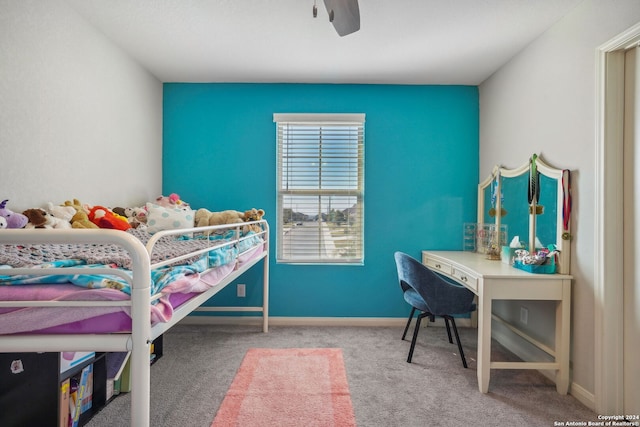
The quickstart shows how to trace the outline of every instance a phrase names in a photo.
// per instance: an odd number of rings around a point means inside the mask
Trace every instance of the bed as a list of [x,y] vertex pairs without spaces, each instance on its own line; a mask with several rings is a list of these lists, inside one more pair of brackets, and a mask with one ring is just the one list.
[[[153,234],[134,230],[80,229],[50,230],[0,229],[0,286],[0,310],[0,347],[3,352],[65,352],[70,351],[131,352],[131,426],[149,426],[150,374],[149,352],[152,341],[161,335],[253,266],[263,261],[263,301],[260,307],[218,307],[213,310],[258,312],[262,316],[262,331],[268,332],[269,258],[269,227],[265,219],[246,223],[159,231]],[[248,224],[255,230],[247,231]]]

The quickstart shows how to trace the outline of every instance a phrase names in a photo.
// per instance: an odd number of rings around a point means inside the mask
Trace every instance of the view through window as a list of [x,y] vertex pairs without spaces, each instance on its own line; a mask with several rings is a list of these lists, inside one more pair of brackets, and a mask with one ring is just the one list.
[[289,263],[336,263],[359,264],[363,263],[364,177],[364,114],[274,114],[277,130],[278,159],[277,172],[278,177],[277,261]]

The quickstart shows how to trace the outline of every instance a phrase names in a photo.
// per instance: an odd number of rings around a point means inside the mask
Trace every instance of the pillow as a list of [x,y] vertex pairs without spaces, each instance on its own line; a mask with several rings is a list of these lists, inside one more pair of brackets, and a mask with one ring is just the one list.
[[190,228],[194,227],[194,213],[192,209],[176,208],[169,208],[161,206],[149,202],[146,203],[147,215],[147,231],[151,234],[164,230],[186,228]]

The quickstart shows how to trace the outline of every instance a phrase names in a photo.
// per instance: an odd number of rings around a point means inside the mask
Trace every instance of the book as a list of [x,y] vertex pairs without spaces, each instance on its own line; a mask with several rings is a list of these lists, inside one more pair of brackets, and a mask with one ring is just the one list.
[[70,379],[68,378],[61,383],[60,390],[60,404],[59,417],[60,415],[59,423],[59,427],[68,427],[69,423],[70,407],[69,408],[70,392]]
[[123,373],[126,377],[129,373],[126,373],[129,362],[130,352],[116,352],[112,353],[107,353],[106,357],[107,371],[107,384],[108,390],[107,395],[107,399],[122,392],[130,391],[128,384],[129,380],[124,378],[123,377]]
[[76,408],[76,404],[78,396],[79,386],[79,381],[77,377],[72,377],[70,379],[69,411],[69,422],[67,423],[67,427],[71,425],[75,416]]
[[88,369],[88,373],[86,379],[86,383],[84,387],[82,400],[81,403],[81,414],[84,413],[92,407],[93,387],[93,364],[91,364],[84,369]]
[[119,378],[115,382],[119,392],[123,393],[131,391],[131,360],[128,358],[124,366],[121,374]]
[[92,365],[88,365],[82,369],[80,380],[78,384],[77,393],[75,401],[75,406],[73,414],[72,427],[77,427],[79,422],[80,417],[82,410],[82,401],[84,397],[84,393],[87,386],[88,379],[89,373],[92,369]]

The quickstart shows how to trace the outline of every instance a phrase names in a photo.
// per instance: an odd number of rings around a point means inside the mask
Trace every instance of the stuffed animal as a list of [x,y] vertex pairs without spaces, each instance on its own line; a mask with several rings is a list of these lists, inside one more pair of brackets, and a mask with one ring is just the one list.
[[204,208],[196,210],[195,217],[195,227],[201,227],[217,225],[241,223],[244,222],[244,213],[233,210],[228,210],[217,212],[212,212]]
[[142,225],[146,224],[147,220],[147,212],[145,208],[136,207],[132,208],[128,207],[126,208],[120,207],[116,207],[112,209],[114,213],[126,218],[132,228],[138,228]]
[[75,208],[76,212],[73,216],[70,221],[73,228],[78,229],[95,229],[100,228],[90,221],[88,217],[88,206],[82,204],[79,200],[74,198],[73,201],[66,200],[63,205],[65,207],[70,207]]
[[76,212],[75,208],[68,206],[56,206],[49,201],[47,211],[52,217],[51,221],[53,228],[58,229],[65,229],[72,228],[71,221]]
[[56,217],[48,213],[47,212],[48,221],[49,225],[50,225],[55,229],[68,229],[72,228],[70,221],[67,221],[63,219],[59,218]]
[[121,207],[115,207],[110,210],[115,214],[121,217],[126,218],[129,223],[132,227],[133,228],[135,228],[137,224],[132,223],[133,208],[125,207],[127,208]]
[[99,227],[95,224],[89,220],[87,213],[83,209],[76,212],[76,214],[72,217],[71,222],[72,228],[77,229],[98,229]]
[[133,208],[133,218],[135,218],[138,222],[143,223],[147,223],[148,214],[146,209],[141,207],[137,207]]
[[133,207],[131,215],[129,218],[129,223],[134,227],[142,230],[146,229],[147,225],[148,213],[145,208],[137,207]]
[[71,220],[77,211],[75,207],[71,206],[57,206],[50,202],[47,202],[47,210],[50,214],[56,218],[60,219],[69,223],[69,227],[71,224]]
[[41,229],[53,229],[53,221],[51,220],[52,216],[42,209],[37,208],[27,209],[28,210],[23,211],[23,215],[24,215],[28,218],[28,222],[25,226],[26,229],[32,229],[36,228]]
[[132,210],[132,208],[116,207],[112,208],[111,207],[111,211],[116,214],[126,217],[128,217],[127,212]]
[[90,209],[88,216],[89,220],[95,224],[100,228],[109,229],[115,229],[125,231],[132,227],[128,222],[127,218],[114,213],[106,207],[100,206],[95,206]]
[[155,204],[163,207],[172,208],[180,208],[186,210],[190,210],[190,205],[187,203],[181,200],[179,195],[175,193],[172,193],[168,196],[161,196],[156,199]]
[[[265,213],[263,209],[252,208],[252,209],[245,211],[244,216],[244,221],[247,222],[257,221],[263,218]],[[250,224],[243,227],[243,232],[246,233],[250,231],[257,233],[261,232],[262,230],[261,226],[257,224]]]
[[28,222],[28,218],[23,214],[17,213],[10,210],[5,207],[9,199],[0,202],[0,217],[3,217],[6,221],[6,228],[21,228],[25,227]]
[[72,207],[77,211],[75,212],[82,211],[83,211],[88,214],[88,208],[84,205],[77,199],[73,199],[73,201],[68,201],[70,200],[65,201],[63,206],[68,206]]

